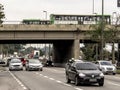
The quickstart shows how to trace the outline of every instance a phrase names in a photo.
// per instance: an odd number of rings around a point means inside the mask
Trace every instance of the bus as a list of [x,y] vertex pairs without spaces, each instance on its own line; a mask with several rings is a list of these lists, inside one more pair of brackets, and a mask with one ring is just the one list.
[[[72,15],[68,14],[70,15],[64,14],[51,14],[50,17],[51,23],[54,24],[96,24],[102,20],[102,15]],[[106,24],[111,24],[111,16],[109,15],[104,15],[104,20]]]
[[51,24],[51,21],[50,20],[46,20],[34,19],[23,19],[22,24],[28,24],[29,25],[33,24],[42,25],[47,25]]

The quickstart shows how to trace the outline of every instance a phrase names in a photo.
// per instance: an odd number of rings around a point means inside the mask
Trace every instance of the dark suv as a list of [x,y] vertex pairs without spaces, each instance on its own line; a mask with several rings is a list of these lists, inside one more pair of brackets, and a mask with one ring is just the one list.
[[85,83],[88,84],[92,84],[97,83],[100,85],[98,86],[103,86],[104,84],[104,75],[96,66],[96,65],[90,62],[83,62],[79,61],[81,62],[76,61],[78,62],[74,62],[71,64],[67,63],[66,66],[65,70],[66,72],[66,77],[67,83],[71,83],[69,82],[74,81],[76,86],[81,83],[81,84]]

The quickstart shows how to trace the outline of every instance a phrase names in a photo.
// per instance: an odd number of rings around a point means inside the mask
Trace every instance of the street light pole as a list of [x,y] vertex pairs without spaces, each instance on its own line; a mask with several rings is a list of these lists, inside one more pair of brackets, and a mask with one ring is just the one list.
[[[45,20],[47,20],[47,11],[43,11],[45,14]],[[46,57],[46,42],[45,44],[45,59]]]
[[47,11],[43,11],[46,15],[45,16],[46,21],[47,19]]
[[102,27],[101,30],[102,28],[101,33],[101,58],[103,61],[103,36],[104,26],[104,22],[103,24],[104,20],[104,0],[102,0],[102,22],[101,23]]
[[94,0],[93,1],[93,7],[92,14],[94,14]]

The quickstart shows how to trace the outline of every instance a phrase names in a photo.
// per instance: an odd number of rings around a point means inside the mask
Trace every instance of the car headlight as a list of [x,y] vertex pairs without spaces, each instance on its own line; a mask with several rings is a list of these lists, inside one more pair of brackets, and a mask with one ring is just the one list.
[[116,67],[113,67],[113,70],[116,71]]
[[100,73],[100,77],[104,77],[104,74],[102,73]]
[[85,77],[85,74],[81,73],[78,75],[81,77]]

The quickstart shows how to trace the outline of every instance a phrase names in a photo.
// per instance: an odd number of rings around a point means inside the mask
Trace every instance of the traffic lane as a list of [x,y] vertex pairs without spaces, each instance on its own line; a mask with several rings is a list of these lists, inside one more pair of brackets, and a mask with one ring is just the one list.
[[119,83],[120,83],[120,75],[105,75],[105,78],[108,80],[113,81]]
[[[2,71],[4,72],[0,72],[0,90],[26,90],[22,88],[12,76],[8,71]],[[12,83],[11,84],[11,82],[12,82]]]
[[[64,68],[59,69],[57,68],[44,68],[45,72],[42,74],[47,75],[48,75],[53,78],[55,79],[59,79],[58,80],[63,82],[66,83],[65,73]],[[97,90],[95,89],[101,90],[102,88],[102,90],[106,89],[104,90],[109,89],[111,90],[113,87],[113,90],[118,90],[119,88],[118,84],[112,82],[106,79],[106,78],[109,76],[105,75],[105,83],[103,87],[99,87],[98,84],[90,85],[85,85],[79,86],[82,88],[86,90],[89,89],[93,89]],[[75,86],[73,81],[70,85]],[[114,75],[113,77],[115,77]],[[119,81],[120,83],[120,80]],[[117,87],[116,88],[116,86],[117,86]]]
[[48,68],[45,67],[43,72],[41,73],[44,75],[49,75],[49,77],[54,78],[63,82],[65,82],[65,69],[63,68],[58,68],[60,69],[53,67],[55,68],[51,67],[53,68],[46,67]]
[[[61,73],[65,71],[60,72],[62,71],[59,72],[59,70],[58,72],[57,69],[54,68],[55,69],[53,72],[53,68],[49,68],[47,68],[47,70],[42,71],[44,72],[38,72],[36,71],[31,73],[36,74],[36,76],[42,76],[43,78],[47,78],[59,84],[61,84],[65,86],[68,86],[74,88],[72,90],[76,89],[79,90],[91,90],[89,89],[94,90],[92,89],[97,90],[109,90],[107,89],[114,90],[118,90],[119,88],[120,87],[115,85],[117,84],[112,83],[109,81],[105,79],[105,85],[103,87],[99,87],[97,84],[93,85],[89,85],[75,86],[73,82],[70,84],[66,84],[66,82],[62,82],[62,81],[58,79],[62,78],[58,76],[60,76],[64,77],[65,76]],[[51,77],[51,76],[55,76],[56,77]],[[65,78],[62,79],[65,80]],[[56,73],[55,71],[55,70],[56,70]]]
[[82,90],[80,87],[79,89],[63,82],[58,80],[54,78],[52,78],[46,75],[42,74],[44,71],[40,72],[34,71],[21,71],[23,72],[12,71],[12,72],[15,76],[21,80],[21,82],[23,82],[26,87],[31,90]]

